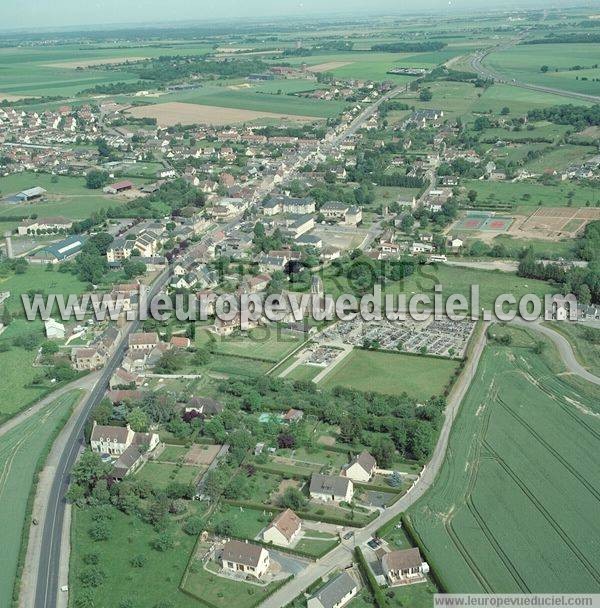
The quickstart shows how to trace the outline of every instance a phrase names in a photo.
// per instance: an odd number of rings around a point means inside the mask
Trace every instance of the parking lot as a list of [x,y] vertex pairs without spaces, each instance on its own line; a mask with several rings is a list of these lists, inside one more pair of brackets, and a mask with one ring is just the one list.
[[358,319],[351,321],[342,321],[322,333],[319,337],[324,341],[337,341],[356,346],[370,345],[379,349],[412,353],[429,354],[447,357],[460,357],[464,356],[467,345],[476,323],[470,320],[460,321],[453,321],[449,319],[432,320],[428,323],[416,323],[412,321],[397,321],[365,322]]

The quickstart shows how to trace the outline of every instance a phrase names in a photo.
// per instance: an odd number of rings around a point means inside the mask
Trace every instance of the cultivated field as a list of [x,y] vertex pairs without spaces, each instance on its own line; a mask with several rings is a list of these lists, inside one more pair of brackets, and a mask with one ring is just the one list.
[[538,209],[523,221],[518,223],[515,227],[514,232],[522,231],[546,236],[547,238],[564,237],[574,237],[583,230],[586,224],[592,221],[600,219],[600,209],[596,208],[583,208],[577,209],[561,207],[556,208],[552,207]]
[[79,392],[74,391],[59,398],[45,409],[17,426],[0,437],[0,522],[0,545],[3,549],[0,553],[0,606],[10,606],[14,581],[21,544],[21,536],[27,513],[27,504],[38,462],[46,454],[49,442],[62,425],[80,396]]
[[178,124],[203,124],[215,126],[249,122],[261,119],[290,120],[304,122],[311,122],[315,120],[313,117],[305,116],[278,114],[278,113],[210,106],[178,102],[168,102],[152,105],[136,107],[130,110],[129,114],[136,118],[155,118],[160,126],[172,126]]
[[396,395],[406,392],[410,397],[425,400],[432,396],[442,394],[458,367],[458,362],[450,360],[355,349],[337,365],[321,384],[327,388],[342,386],[362,391],[370,391]]
[[409,512],[409,519],[426,551],[427,559],[448,592],[598,592],[600,588],[600,551],[597,541],[600,534],[600,521],[595,515],[600,507],[600,426],[597,390],[580,382],[575,389],[556,365],[554,351],[548,352],[545,359],[526,348],[489,346],[483,355],[476,378],[468,393],[452,430],[448,454],[434,486]]

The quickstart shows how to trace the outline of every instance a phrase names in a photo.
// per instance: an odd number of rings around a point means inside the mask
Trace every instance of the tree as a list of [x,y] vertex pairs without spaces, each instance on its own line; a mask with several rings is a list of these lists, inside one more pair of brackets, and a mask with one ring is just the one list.
[[389,438],[384,436],[378,439],[378,441],[372,446],[370,450],[378,465],[383,468],[389,468],[392,464],[394,459],[395,449],[394,443]]
[[160,552],[164,552],[170,549],[174,546],[174,541],[172,536],[167,532],[163,532],[152,540],[151,543],[152,548]]
[[78,577],[83,587],[90,587],[94,588],[99,586],[106,580],[106,576],[105,572],[96,566],[89,566],[82,569]]
[[467,196],[468,200],[472,203],[474,203],[476,200],[478,196],[478,194],[476,190],[471,189],[471,190],[468,191]]
[[88,533],[91,539],[96,542],[109,540],[111,536],[111,532],[106,522],[102,521],[95,522],[89,529]]
[[510,108],[506,106],[504,106],[501,111],[500,114],[504,116],[509,115],[510,113]]
[[433,95],[430,89],[422,89],[420,92],[419,97],[420,101],[425,102],[431,101],[433,97]]
[[127,259],[123,264],[123,270],[124,276],[128,279],[132,279],[138,276],[143,275],[147,272],[147,267],[145,263],[138,260],[132,259]]
[[107,172],[100,170],[90,170],[86,176],[86,187],[89,189],[99,189],[105,187],[109,180],[109,175]]
[[147,432],[149,427],[149,419],[147,414],[140,407],[136,407],[128,413],[127,417],[127,421],[131,427],[133,431],[138,432]]
[[296,443],[295,437],[288,433],[281,433],[277,439],[279,449],[290,449],[295,447]]
[[298,488],[294,487],[287,487],[280,499],[280,503],[282,507],[291,509],[295,511],[300,510],[305,506],[306,500],[303,494]]
[[72,470],[71,475],[74,484],[80,485],[85,488],[88,493],[92,490],[98,480],[107,477],[112,469],[111,465],[103,462],[99,454],[88,449],[82,454],[81,458],[77,461]]
[[541,72],[544,73],[548,72],[549,70],[549,66],[547,65],[542,65],[540,69]]
[[196,536],[202,532],[204,526],[204,522],[202,518],[198,516],[194,516],[189,518],[184,522],[183,527],[183,531],[187,534],[191,536]]

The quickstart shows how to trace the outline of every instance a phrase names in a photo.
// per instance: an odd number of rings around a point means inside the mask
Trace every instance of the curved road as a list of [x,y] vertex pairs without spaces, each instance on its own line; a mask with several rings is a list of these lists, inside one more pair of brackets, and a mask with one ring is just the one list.
[[596,385],[600,385],[600,378],[591,373],[578,362],[573,349],[570,343],[563,335],[549,327],[541,324],[538,322],[532,324],[516,318],[515,323],[538,332],[549,338],[557,348],[568,372],[575,375],[579,376],[585,380]]
[[491,78],[497,83],[510,85],[525,89],[577,99],[594,103],[600,103],[600,97],[588,94],[580,93],[538,85],[523,82],[511,79],[504,75],[486,66],[483,62],[491,53],[504,50],[521,41],[516,40],[509,44],[503,44],[488,50],[475,53],[471,60],[471,67],[484,78]]
[[[367,541],[377,529],[413,505],[432,485],[445,457],[450,431],[460,405],[475,375],[480,357],[486,342],[485,338],[488,325],[487,323],[476,338],[473,350],[463,373],[449,398],[442,430],[432,458],[412,487],[404,496],[391,507],[387,509],[375,520],[367,526],[356,531],[351,541],[344,541],[329,553],[309,566],[273,595],[261,604],[261,608],[281,608],[301,593],[309,586],[335,569],[349,567],[353,561],[353,547]],[[589,372],[578,363],[569,342],[560,334],[546,326],[518,321],[514,321],[550,338],[557,347],[567,369],[571,372],[599,386],[600,379]]]

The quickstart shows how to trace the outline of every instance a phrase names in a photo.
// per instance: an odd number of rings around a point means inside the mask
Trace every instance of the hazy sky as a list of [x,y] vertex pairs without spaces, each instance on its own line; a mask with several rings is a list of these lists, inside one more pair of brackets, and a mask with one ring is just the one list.
[[[382,12],[417,11],[442,8],[446,11],[461,12],[470,8],[490,7],[490,0],[397,0],[157,0],[0,0],[0,29],[19,28],[33,28],[109,24],[142,23],[230,18],[302,16],[311,17],[326,13],[347,13],[359,11]],[[494,7],[513,7],[525,4],[517,0],[492,0]],[[527,0],[526,4],[541,4],[541,0]],[[556,4],[564,4],[559,0]]]

